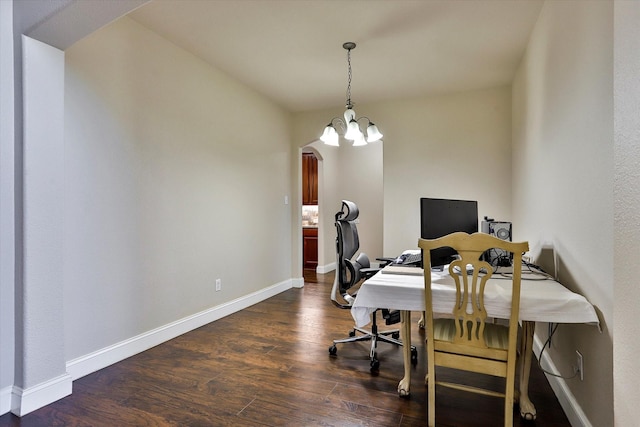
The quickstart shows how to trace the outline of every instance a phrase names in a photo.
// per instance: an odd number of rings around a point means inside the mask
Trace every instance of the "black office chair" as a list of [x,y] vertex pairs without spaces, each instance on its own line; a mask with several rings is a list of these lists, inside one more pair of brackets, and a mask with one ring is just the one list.
[[[337,269],[331,295],[332,302],[340,308],[350,309],[356,295],[351,289],[362,281],[370,278],[382,268],[394,260],[393,258],[377,258],[381,263],[381,268],[371,268],[369,259],[366,254],[360,253],[355,260],[351,260],[359,249],[359,239],[355,221],[359,214],[358,208],[354,202],[343,200],[341,210],[335,214],[335,224],[337,232],[336,244],[337,254]],[[371,341],[370,356],[371,371],[377,371],[379,367],[376,350],[378,341],[381,341],[401,346],[402,342],[398,339],[400,334],[398,329],[379,331],[376,320],[378,309],[372,315],[372,327],[370,331],[355,327],[350,331],[348,338],[334,340],[332,345],[329,349],[329,354],[333,356],[337,354],[336,344],[363,341]],[[400,319],[399,311],[392,311],[385,309],[380,309],[387,325],[398,323]],[[412,360],[417,360],[417,350],[412,345]],[[358,331],[363,335],[357,335]]]

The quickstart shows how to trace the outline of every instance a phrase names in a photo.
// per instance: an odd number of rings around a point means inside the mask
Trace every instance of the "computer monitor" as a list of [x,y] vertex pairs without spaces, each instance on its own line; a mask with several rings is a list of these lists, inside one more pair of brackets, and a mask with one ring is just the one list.
[[[477,201],[459,200],[428,198],[420,198],[420,205],[421,231],[421,238],[428,239],[432,239],[444,236],[451,233],[460,231],[470,233],[478,232],[478,214]],[[457,252],[451,248],[439,248],[431,251],[431,267],[442,266],[452,262]]]

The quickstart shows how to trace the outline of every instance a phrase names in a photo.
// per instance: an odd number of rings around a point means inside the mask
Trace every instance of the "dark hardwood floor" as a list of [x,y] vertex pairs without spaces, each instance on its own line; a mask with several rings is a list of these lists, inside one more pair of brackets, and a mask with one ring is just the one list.
[[[426,388],[423,382],[425,371],[423,338],[414,321],[413,340],[418,348],[420,362],[413,368],[411,397],[401,399],[395,390],[403,372],[402,349],[383,343],[379,345],[380,372],[374,375],[369,372],[368,343],[339,345],[337,357],[329,356],[328,349],[333,339],[346,336],[353,323],[349,312],[332,306],[329,297],[333,274],[317,275],[311,271],[305,271],[305,286],[301,289],[292,289],[251,307],[202,327],[123,361],[74,381],[73,394],[21,418],[8,413],[0,417],[0,426],[349,426],[426,426]],[[444,426],[501,426],[503,421],[501,400],[438,388],[437,409],[438,424]],[[514,426],[570,426],[544,375],[535,365],[532,369],[530,394],[538,410],[538,421],[527,423],[514,414]]]

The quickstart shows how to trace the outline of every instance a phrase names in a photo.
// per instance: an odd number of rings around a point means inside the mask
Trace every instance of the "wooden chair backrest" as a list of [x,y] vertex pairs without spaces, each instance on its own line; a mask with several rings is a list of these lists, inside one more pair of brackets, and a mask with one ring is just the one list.
[[[419,246],[423,251],[423,262],[425,266],[425,271],[429,271],[430,261],[430,250],[442,247],[450,247],[458,252],[459,258],[449,265],[449,273],[454,279],[456,287],[456,301],[451,313],[457,321],[456,326],[456,341],[465,341],[468,345],[479,346],[484,346],[483,331],[487,317],[487,313],[484,305],[484,290],[487,282],[493,274],[493,267],[487,262],[482,259],[482,255],[489,249],[495,248],[514,253],[513,278],[511,317],[517,323],[519,310],[521,271],[521,255],[528,250],[528,242],[515,243],[503,240],[488,234],[482,233],[468,234],[460,231],[440,238],[430,240],[420,239]],[[425,305],[428,311],[432,305],[430,287],[431,278],[429,274],[425,274],[425,282],[429,284],[425,294]],[[472,270],[472,274],[467,274],[467,269]]]

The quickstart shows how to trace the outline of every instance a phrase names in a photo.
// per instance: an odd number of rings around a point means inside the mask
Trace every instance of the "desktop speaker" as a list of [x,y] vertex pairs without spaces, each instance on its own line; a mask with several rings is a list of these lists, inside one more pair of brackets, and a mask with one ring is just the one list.
[[[512,223],[510,222],[495,221],[491,220],[482,221],[481,227],[481,231],[499,238],[500,239],[510,241],[512,240]],[[512,266],[512,254],[501,249],[495,248],[485,252],[484,256],[484,260],[488,262],[494,267],[505,266]]]
[[489,234],[496,236],[502,240],[511,241],[512,237],[512,226],[511,222],[489,222]]

